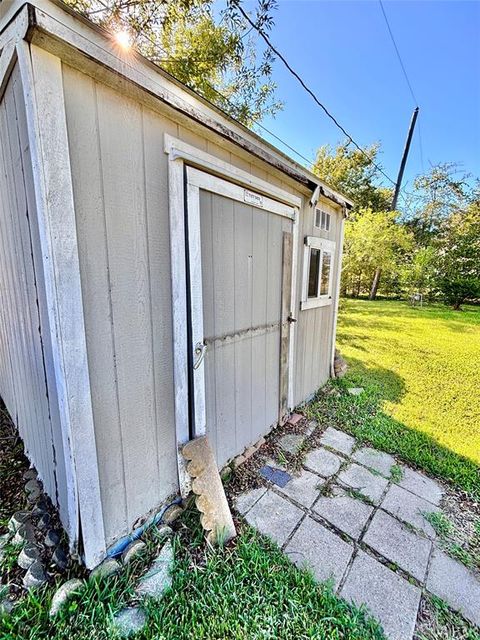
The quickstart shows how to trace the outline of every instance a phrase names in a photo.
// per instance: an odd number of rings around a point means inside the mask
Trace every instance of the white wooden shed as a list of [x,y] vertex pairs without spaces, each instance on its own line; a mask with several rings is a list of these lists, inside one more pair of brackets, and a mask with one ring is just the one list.
[[52,0],[2,0],[0,14],[0,393],[25,443],[25,449],[59,512],[72,546],[92,568],[114,543],[186,487],[178,446],[206,431],[221,467],[282,421],[292,408],[310,397],[332,375],[344,216],[351,203],[298,164],[137,54],[122,52],[108,34]]

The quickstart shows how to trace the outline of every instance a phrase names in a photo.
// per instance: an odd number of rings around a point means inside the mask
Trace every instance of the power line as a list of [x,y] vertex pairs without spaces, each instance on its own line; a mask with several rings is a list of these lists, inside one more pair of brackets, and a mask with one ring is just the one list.
[[[356,142],[337,121],[334,117],[319,100],[311,90],[305,84],[301,78],[290,66],[284,57],[273,46],[263,32],[250,18],[239,5],[237,5],[240,10],[252,27],[260,34],[274,54],[279,57],[307,91],[321,107],[329,117],[344,134],[347,138],[349,143],[352,143],[367,159],[375,168],[395,186],[396,183],[387,175],[379,165],[374,162],[371,158]],[[314,165],[315,161],[306,157],[300,152],[284,140],[257,121],[252,122],[310,165]],[[219,96],[234,109],[238,108],[230,99],[209,83],[205,82],[208,87]],[[150,36],[144,33],[137,33],[137,37],[142,36],[168,56],[168,52],[156,41]],[[180,61],[182,60],[174,57],[166,57],[164,61]],[[403,187],[399,193],[404,198]],[[106,7],[102,0],[99,0],[100,4]],[[160,67],[162,59],[156,62]],[[230,113],[229,115],[232,119],[236,120]],[[189,87],[197,94],[198,91]],[[208,100],[204,95],[203,99]]]
[[235,4],[237,8],[247,21],[259,34],[273,53],[280,59],[288,70],[297,80],[307,93],[312,97],[315,102],[334,123],[339,130],[347,137],[348,141],[354,145],[369,161],[378,171],[394,185],[397,184],[383,170],[380,166],[373,161],[370,157],[345,129],[308,86],[301,77],[292,67],[286,59],[280,52],[271,42],[268,37],[260,27],[254,23],[250,17],[240,4],[238,0],[234,0]]
[[[404,63],[398,47],[383,4],[382,0],[379,0],[380,7],[386,24],[389,35],[393,45],[401,68],[411,95],[416,106],[418,106],[418,101],[414,92]],[[424,164],[423,145],[420,120],[419,120],[417,129],[420,159],[422,170],[423,173],[425,171]]]
[[417,100],[411,84],[404,64],[398,47],[397,45],[391,28],[383,5],[382,0],[379,0],[379,2],[384,19],[392,42],[399,62],[412,97],[416,107],[419,105]]
[[[278,141],[287,148],[310,165],[313,166],[316,162],[310,158],[308,158],[280,137],[259,122],[254,120],[254,124]],[[210,83],[204,81],[207,86],[227,103],[232,109],[236,109],[237,107],[231,100]],[[146,33],[140,34],[152,44],[159,48],[167,57],[169,54],[165,49],[149,36]],[[369,162],[378,169],[395,185],[395,184],[371,159],[360,147],[360,151],[368,158]],[[402,186],[398,195],[407,203],[406,195],[410,195]],[[169,57],[162,60],[166,61],[182,61],[182,59]],[[212,102],[202,95],[195,89],[190,87],[191,90],[199,94],[202,98],[208,102]],[[242,123],[235,118],[230,114],[228,114],[230,118],[242,125]],[[161,65],[161,60],[155,64]],[[170,72],[166,70],[168,74]],[[353,143],[354,141],[350,138]]]
[[[310,158],[308,158],[277,135],[259,122],[254,120],[253,123],[268,134],[278,141],[292,152],[310,165],[314,165],[315,161]],[[206,85],[233,109],[238,108],[231,100],[210,83],[206,81],[204,81]],[[168,56],[169,55],[167,51],[147,34],[143,33],[141,35]],[[182,59],[169,57],[160,60],[157,64],[160,66],[162,61],[182,61]],[[229,114],[230,117],[238,122],[233,116]],[[190,87],[190,89],[198,93],[196,90]],[[205,96],[202,96],[203,99],[208,100]]]

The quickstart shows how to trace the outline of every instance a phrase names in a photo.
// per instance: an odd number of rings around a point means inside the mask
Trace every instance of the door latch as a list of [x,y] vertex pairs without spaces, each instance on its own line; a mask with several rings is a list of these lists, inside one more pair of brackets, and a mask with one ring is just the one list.
[[194,370],[198,369],[198,368],[202,362],[205,356],[207,345],[203,342],[198,342],[195,347],[194,354],[194,359],[193,368]]
[[295,318],[290,314],[287,319],[287,320],[289,323],[293,323],[297,322],[297,319]]

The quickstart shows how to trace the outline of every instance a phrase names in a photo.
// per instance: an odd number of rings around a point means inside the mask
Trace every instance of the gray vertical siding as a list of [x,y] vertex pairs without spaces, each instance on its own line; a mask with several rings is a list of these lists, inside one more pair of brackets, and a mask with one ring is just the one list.
[[46,492],[59,508],[62,521],[67,530],[75,524],[68,522],[67,486],[65,471],[65,461],[58,409],[43,279],[42,260],[39,241],[32,172],[22,86],[17,66],[13,71],[0,106],[0,394],[24,442],[26,454],[35,466]]
[[[284,229],[291,231],[291,222],[279,216],[224,197],[201,190],[200,203],[204,307],[204,332],[209,345],[205,359],[207,431],[216,452],[217,462],[220,466],[259,438],[278,420],[279,404],[280,324],[281,316],[282,266],[282,242]],[[260,330],[252,336],[244,331],[277,325],[273,329]]]
[[64,71],[64,88],[77,226],[89,365],[102,501],[107,544],[131,530],[145,514],[159,506],[177,487],[175,432],[173,425],[173,386],[167,162],[163,149],[164,131],[176,132],[176,127],[132,100],[65,66]]
[[[333,301],[331,305],[310,309],[297,311],[298,322],[296,331],[294,397],[295,404],[299,404],[308,398],[327,382],[330,376],[330,365],[334,306]],[[302,294],[303,262],[303,255],[304,237],[309,236],[318,236],[336,242],[335,260],[332,276],[332,280],[335,292],[339,262],[338,253],[340,242],[342,212],[325,202],[319,202],[317,206],[331,213],[331,227],[329,232],[322,231],[314,226],[314,212],[310,206],[304,207],[299,234],[297,285],[297,298],[299,302]]]
[[[250,162],[248,154],[237,155],[210,132],[200,135],[84,74],[64,65],[64,89],[74,195],[90,376],[103,511],[107,545],[131,530],[146,513],[157,508],[178,487],[174,414],[167,157],[163,151],[166,132],[296,194],[294,183],[287,185],[258,161]],[[205,333],[209,338],[252,326],[279,322],[281,306],[281,278],[282,232],[291,226],[291,222],[202,191],[201,208],[205,311]],[[215,391],[207,394],[207,423],[220,465],[267,431],[278,418],[279,392],[279,333],[274,331],[212,350],[206,360],[206,384]],[[295,404],[304,400],[328,379],[333,306],[298,313],[294,365]],[[310,208],[306,207],[300,215],[297,302],[301,294],[304,235],[314,235]],[[338,241],[338,227],[334,210],[330,237]],[[226,434],[221,443],[214,435],[218,429]]]

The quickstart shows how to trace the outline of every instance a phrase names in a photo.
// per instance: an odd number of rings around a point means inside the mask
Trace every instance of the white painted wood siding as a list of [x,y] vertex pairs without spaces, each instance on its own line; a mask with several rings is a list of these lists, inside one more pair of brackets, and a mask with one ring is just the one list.
[[46,306],[44,283],[33,184],[32,169],[27,131],[23,92],[19,70],[15,67],[0,105],[0,394],[24,442],[26,454],[35,466],[46,492],[60,511],[60,516],[65,527],[69,531],[67,486],[63,445],[59,417]]

